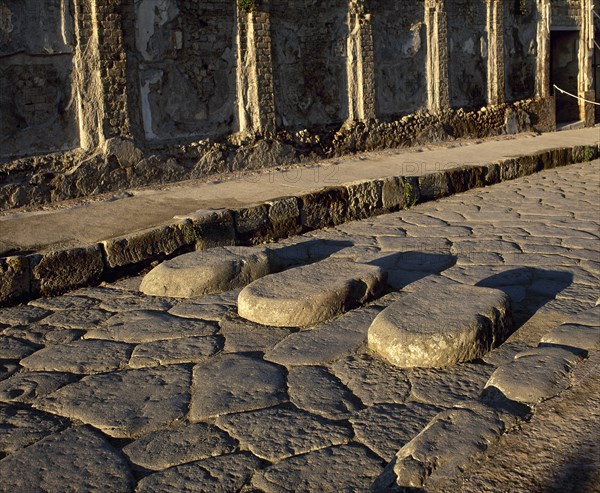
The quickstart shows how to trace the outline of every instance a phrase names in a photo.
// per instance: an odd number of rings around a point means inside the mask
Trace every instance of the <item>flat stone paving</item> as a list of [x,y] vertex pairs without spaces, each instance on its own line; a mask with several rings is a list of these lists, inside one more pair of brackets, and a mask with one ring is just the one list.
[[[142,278],[130,279],[0,311],[0,492],[59,491],[67,484],[78,491],[219,491],[276,492],[367,491],[393,456],[440,412],[478,397],[495,368],[509,362],[516,353],[535,347],[547,332],[595,305],[600,295],[600,161],[562,168],[418,206],[413,209],[306,234],[279,243],[291,246],[309,238],[329,242],[328,256],[373,265],[388,272],[389,293],[317,327],[273,327],[244,320],[237,315],[237,291],[188,299],[146,297],[137,290]],[[377,313],[411,293],[425,293],[433,286],[457,283],[499,289],[511,297],[516,330],[503,345],[478,360],[443,369],[402,369],[389,365],[366,347],[367,331]],[[440,315],[452,321],[452,302]]]

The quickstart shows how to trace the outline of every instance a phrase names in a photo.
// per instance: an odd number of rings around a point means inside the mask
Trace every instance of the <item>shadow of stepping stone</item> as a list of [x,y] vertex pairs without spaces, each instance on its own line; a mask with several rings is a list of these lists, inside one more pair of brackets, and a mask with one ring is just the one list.
[[381,312],[376,318],[369,329],[368,338],[369,347],[393,365],[401,367],[444,367],[471,360],[481,357],[508,337],[512,324],[510,299],[504,292],[493,289],[454,284],[443,285],[431,284],[423,291],[410,293]]
[[300,327],[314,325],[331,319],[381,294],[386,287],[387,273],[379,267],[340,260],[326,260],[264,277],[252,283],[242,290],[238,298],[238,312],[240,316],[254,322],[265,325],[289,327]]

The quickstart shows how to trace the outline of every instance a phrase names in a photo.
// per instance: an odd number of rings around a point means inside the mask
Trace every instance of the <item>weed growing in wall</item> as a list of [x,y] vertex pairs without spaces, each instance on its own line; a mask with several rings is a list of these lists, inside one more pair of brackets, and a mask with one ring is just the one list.
[[409,182],[405,181],[403,185],[403,190],[404,200],[403,209],[409,209],[413,207],[417,202],[417,198],[412,186]]
[[256,8],[256,1],[254,0],[239,0],[239,8],[247,13],[252,13]]

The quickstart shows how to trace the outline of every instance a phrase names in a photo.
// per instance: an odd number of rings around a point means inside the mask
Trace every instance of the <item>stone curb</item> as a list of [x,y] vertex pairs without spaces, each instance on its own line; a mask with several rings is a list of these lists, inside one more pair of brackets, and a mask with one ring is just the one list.
[[[557,396],[571,386],[570,376],[576,365],[600,347],[600,325],[587,327],[596,331],[592,350],[589,336],[582,338],[576,335],[558,344],[546,342],[561,330],[562,325],[551,330],[543,337],[537,347],[519,352],[510,363],[499,366],[491,376],[479,398],[457,403],[454,407],[441,412],[415,437],[402,447],[371,487],[371,491],[391,493],[407,491],[437,492],[452,484],[453,480],[472,463],[484,455],[487,450],[520,421],[529,419],[540,402]],[[592,308],[577,315],[564,325],[581,323],[580,316],[597,309]]]
[[207,210],[176,217],[175,221],[82,247],[0,258],[0,306],[7,306],[38,297],[60,294],[70,290],[139,271],[154,261],[189,251],[229,245],[253,245],[339,224],[412,207],[416,204],[526,176],[542,170],[594,160],[600,156],[600,144],[556,148],[483,165],[465,166],[417,177],[395,176],[343,184],[240,208],[211,211]]

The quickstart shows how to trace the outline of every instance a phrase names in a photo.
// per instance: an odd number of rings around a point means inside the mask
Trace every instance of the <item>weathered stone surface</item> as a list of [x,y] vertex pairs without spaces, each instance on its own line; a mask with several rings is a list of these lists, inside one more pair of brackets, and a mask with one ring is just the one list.
[[600,327],[600,304],[596,303],[595,307],[579,313],[574,317],[569,317],[569,322],[580,325],[585,325],[593,327]]
[[328,320],[380,294],[385,287],[386,275],[382,269],[373,266],[357,264],[352,262],[332,260],[295,268],[257,280],[242,290],[238,299],[238,312],[242,317],[261,324],[279,326],[309,326]]
[[[406,238],[395,235],[378,235],[377,240],[378,244],[383,252],[406,253],[414,252],[421,253],[445,255],[451,255],[451,249],[452,243],[448,240],[444,238]],[[400,267],[407,267],[403,265]]]
[[4,308],[0,309],[0,323],[5,323],[10,325],[29,324],[38,321],[51,314],[51,311],[34,306],[28,305],[19,306],[8,308]]
[[102,253],[99,245],[91,245],[91,246],[46,253],[32,270],[33,283],[39,287],[40,292],[44,295],[59,293],[67,290],[92,284],[98,281],[104,269],[104,263]]
[[233,491],[239,491],[250,479],[256,469],[260,467],[261,461],[248,453],[228,455],[185,464],[152,474],[142,479],[137,485],[136,493],[169,493],[175,491],[183,493],[196,493],[200,491],[219,493],[229,493]]
[[[316,192],[305,194],[299,197],[300,203],[300,219],[302,226],[311,229],[317,229],[332,225],[339,224],[345,221],[347,213],[348,195],[348,190],[344,187],[328,187]],[[327,208],[322,205],[327,203]]]
[[442,286],[432,285],[426,290],[409,294],[391,305],[379,314],[369,329],[368,339],[369,347],[394,365],[405,367],[444,367],[463,361],[467,361],[483,356],[493,347],[506,339],[511,328],[512,318],[509,300],[505,293],[495,290],[455,284]]
[[189,400],[190,371],[187,367],[174,365],[160,368],[130,370],[86,377],[80,381],[66,386],[38,402],[35,406],[74,419],[78,419],[101,430],[110,436],[120,438],[133,438],[165,427],[184,416],[187,411]]
[[171,260],[161,263],[146,275],[141,283],[140,290],[148,295],[190,298],[216,292],[228,291],[236,288],[243,287],[255,280],[278,270],[279,266],[275,256],[263,247],[218,247],[208,250],[203,250],[179,256]]
[[362,309],[352,311],[343,315],[337,319],[290,335],[265,354],[265,359],[288,366],[295,365],[313,365],[324,364],[346,356],[358,348],[365,342],[369,326],[379,311],[375,309]]
[[141,344],[135,347],[128,364],[133,368],[149,367],[182,363],[196,363],[208,358],[220,350],[223,345],[221,337],[209,336],[201,337],[187,337],[178,339],[162,340]]
[[132,348],[129,344],[100,340],[81,340],[69,343],[51,346],[41,349],[21,361],[21,365],[31,371],[48,371],[67,372],[77,374],[89,374],[113,371],[125,368],[131,354]]
[[426,485],[434,491],[436,482],[455,475],[485,450],[504,432],[504,424],[491,409],[483,408],[477,412],[471,409],[452,409],[442,412],[433,419],[425,429],[398,451],[394,459],[386,467],[384,472],[373,485],[373,490],[394,492],[401,491],[405,488],[420,488]]
[[25,372],[14,375],[0,383],[0,401],[8,402],[31,403],[43,397],[76,380],[75,376],[67,373],[49,372]]
[[191,421],[198,421],[224,414],[254,410],[276,405],[287,400],[284,370],[279,366],[256,359],[240,355],[223,355],[194,366],[193,377],[192,397],[189,416]]
[[97,433],[85,427],[67,429],[59,433],[49,436],[25,449],[16,452],[0,461],[0,476],[3,480],[0,484],[0,491],[8,493],[24,493],[50,491],[76,492],[81,491],[103,493],[109,491],[115,493],[130,493],[135,482],[128,468],[126,460],[103,438]]
[[8,378],[16,372],[20,367],[16,361],[6,360],[0,360],[0,382]]
[[362,407],[359,399],[355,396],[334,376],[325,367],[315,366],[299,366],[290,368],[288,375],[288,390],[291,402],[301,409],[332,419],[344,419]]
[[387,461],[392,460],[396,452],[401,448],[425,427],[435,415],[439,413],[441,409],[435,406],[411,402],[404,405],[388,404],[375,405],[354,414],[350,419],[356,435],[356,440],[365,445]]
[[6,328],[2,334],[8,336],[17,338],[38,345],[50,345],[67,343],[79,339],[85,332],[79,329],[67,329],[41,323],[35,323],[30,325],[19,325]]
[[0,258],[0,303],[17,300],[30,294],[31,290],[31,272],[30,261],[27,257],[17,256]]
[[204,321],[178,318],[161,312],[141,310],[141,311],[124,312],[114,316],[105,324],[94,330],[89,331],[84,337],[90,339],[94,338],[133,343],[145,343],[160,340],[175,339],[184,337],[212,335],[218,330],[214,323]]
[[540,347],[517,354],[514,360],[508,364],[500,367],[493,373],[486,385],[486,389],[493,387],[497,389],[509,399],[523,404],[534,405],[558,394],[570,386],[569,374],[573,366],[581,357],[568,350],[556,347]]
[[120,312],[146,310],[165,311],[169,310],[174,304],[176,300],[173,300],[161,297],[149,297],[137,295],[123,295],[119,296],[107,297],[101,301],[100,306],[102,309],[113,312]]
[[99,300],[82,296],[63,295],[59,296],[45,298],[41,298],[31,301],[29,305],[52,311],[79,309],[90,309],[97,308],[99,304]]
[[229,210],[219,210],[215,211],[205,210],[200,210],[184,217],[191,222],[196,239],[196,249],[207,249],[219,246],[230,245],[235,245],[235,230],[231,213]]
[[19,360],[27,356],[36,351],[36,347],[21,340],[6,336],[0,336],[0,359],[12,359]]
[[75,309],[71,310],[64,310],[56,312],[44,319],[44,324],[55,325],[53,326],[60,327],[88,330],[94,329],[98,325],[105,321],[112,316],[112,313],[103,310],[95,309]]
[[273,234],[275,238],[290,236],[297,234],[301,231],[300,218],[300,211],[297,197],[283,197],[275,199],[266,202],[269,207],[268,217],[273,229]]
[[165,469],[182,464],[231,453],[237,447],[237,442],[222,430],[212,425],[204,423],[196,423],[179,428],[162,430],[148,434],[123,448],[123,452],[133,464],[151,470],[158,470]]
[[493,350],[482,358],[483,361],[489,365],[496,367],[506,364],[513,360],[516,355],[520,352],[531,348],[533,345],[522,341],[513,341],[509,339],[509,340]]
[[410,385],[406,371],[389,365],[382,361],[365,354],[357,354],[335,362],[331,367],[334,375],[368,406],[381,403],[404,403],[410,392]]
[[353,220],[365,218],[372,216],[377,211],[382,210],[382,193],[383,183],[378,180],[366,180],[364,181],[346,184],[348,192],[348,203],[347,216],[348,220]]
[[450,184],[448,174],[443,172],[439,172],[437,173],[431,173],[419,176],[418,180],[421,200],[424,201],[434,200],[450,195]]
[[542,337],[541,343],[555,345],[567,346],[583,350],[587,352],[596,349],[600,347],[600,326],[592,327],[592,326],[572,324],[563,324],[552,330]]
[[218,304],[196,303],[195,300],[186,300],[176,305],[168,311],[169,314],[183,318],[199,319],[213,321],[220,321],[231,309],[230,305]]
[[220,327],[220,334],[225,337],[225,341],[224,352],[234,353],[237,352],[265,352],[270,350],[293,332],[293,329],[282,327],[272,327],[256,324],[240,318],[236,316],[231,316],[223,320],[219,323]]
[[351,444],[327,448],[281,461],[256,473],[252,480],[252,485],[268,493],[289,493],[299,491],[343,491],[347,492],[362,491],[368,491],[369,486],[375,477],[382,471],[381,460],[375,457],[365,448],[361,446]]
[[272,236],[272,227],[269,220],[269,208],[267,204],[258,204],[251,206],[232,210],[232,214],[236,233],[236,238],[238,238],[242,244],[255,244]]
[[276,408],[222,416],[217,419],[216,424],[229,432],[255,455],[261,458],[271,461],[277,461],[290,457],[310,452],[330,446],[348,443],[352,437],[352,431],[347,427],[326,419],[301,411]]
[[69,421],[63,418],[55,416],[39,411],[22,408],[7,404],[0,404],[0,429],[2,429],[0,436],[0,454],[9,454],[26,447],[36,442],[50,434],[61,431],[69,426]]

